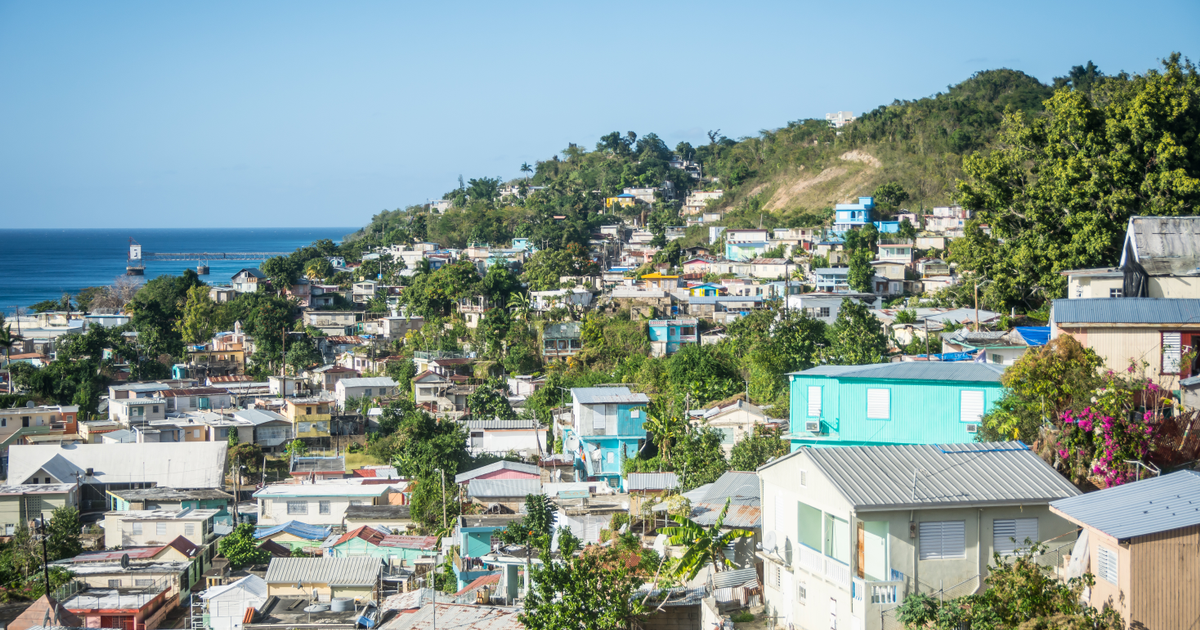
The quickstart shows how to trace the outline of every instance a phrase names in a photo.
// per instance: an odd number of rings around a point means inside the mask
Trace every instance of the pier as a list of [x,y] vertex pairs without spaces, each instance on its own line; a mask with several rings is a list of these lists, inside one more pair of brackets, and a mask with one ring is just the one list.
[[208,262],[214,260],[261,261],[271,257],[291,255],[291,252],[148,252],[143,250],[141,245],[134,239],[130,237],[126,271],[127,275],[144,275],[144,261],[160,262],[177,261],[198,261],[197,269],[200,275],[207,275],[209,267]]

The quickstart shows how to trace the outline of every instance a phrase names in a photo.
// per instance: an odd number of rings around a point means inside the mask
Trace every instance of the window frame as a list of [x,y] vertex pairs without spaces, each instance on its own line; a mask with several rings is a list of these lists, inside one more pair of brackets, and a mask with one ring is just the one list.
[[[1023,549],[1026,537],[1035,543],[1039,542],[1039,525],[1037,517],[1025,517],[1021,518],[999,518],[993,519],[993,551],[1005,556],[1026,555],[1028,548]],[[1002,537],[997,531],[1003,523],[1008,530],[1008,523],[1012,523],[1011,528],[1012,534]],[[1032,534],[1027,530],[1032,521]]]
[[[808,385],[806,388],[806,410],[808,418],[822,418],[823,386]],[[816,391],[815,402],[815,414],[814,411],[814,390]]]
[[167,522],[155,522],[155,536],[167,536]]
[[285,513],[288,515],[308,515],[308,500],[287,500],[285,503]]
[[[967,424],[981,424],[986,408],[986,391],[979,389],[964,389],[959,391],[959,405],[960,423]],[[967,409],[967,401],[966,399],[968,394],[977,394],[979,398],[978,403],[979,415],[969,420],[966,415]]]
[[[1181,374],[1183,365],[1182,357],[1183,351],[1183,333],[1180,331],[1160,331],[1160,373],[1164,375],[1177,375]],[[1167,345],[1167,335],[1173,335],[1177,340],[1175,344],[1175,363],[1173,371],[1169,371],[1167,363],[1168,358]]]
[[318,500],[318,515],[332,515],[331,501],[327,500]]

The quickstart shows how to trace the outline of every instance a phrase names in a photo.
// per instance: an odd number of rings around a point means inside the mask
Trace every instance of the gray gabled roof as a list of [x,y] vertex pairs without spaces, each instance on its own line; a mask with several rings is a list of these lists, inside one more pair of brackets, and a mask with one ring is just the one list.
[[492,419],[480,419],[478,420],[468,420],[461,423],[469,430],[530,430],[534,429],[545,428],[537,419],[514,419],[510,420]]
[[572,388],[571,393],[574,399],[581,404],[636,404],[649,403],[650,399],[644,394],[631,392],[628,387],[591,387],[589,388]]
[[1159,324],[1200,323],[1200,299],[1170,298],[1093,298],[1053,299],[1052,321],[1058,325],[1094,323],[1101,324]]
[[476,478],[482,475],[503,470],[511,470],[538,476],[540,477],[540,469],[536,466],[522,463],[504,460],[457,474],[454,479],[455,483],[462,483]]
[[491,498],[524,497],[534,494],[541,494],[541,479],[474,479],[468,484],[467,497],[484,499]]
[[320,584],[347,586],[374,586],[382,569],[382,563],[379,558],[365,557],[332,558],[328,557],[304,558],[272,558],[264,580],[269,584],[293,585],[299,583],[307,585]]
[[1152,216],[1135,216],[1130,218],[1127,230],[1121,265],[1125,266],[1130,250],[1149,276],[1168,275],[1200,275],[1200,216],[1176,217]]
[[706,492],[700,500],[702,502],[724,502],[725,498],[740,499],[758,499],[760,495],[760,488],[758,476],[755,472],[730,471],[725,473],[716,481],[708,486]]
[[935,445],[899,445],[823,448],[804,448],[764,466],[760,470],[772,467],[795,456],[806,456],[857,510],[926,508],[1016,504],[1035,505],[1077,495],[1081,492],[1022,443],[1002,442]]
[[667,472],[663,473],[629,473],[626,478],[628,491],[661,490],[667,490],[679,488],[679,482],[677,474],[673,472]]
[[1001,366],[970,362],[939,362],[914,361],[906,362],[846,366],[825,365],[790,374],[804,376],[823,376],[833,378],[856,378],[886,380],[915,380],[936,381],[989,382],[999,383],[1005,368]]
[[1200,472],[1187,470],[1131,483],[1083,495],[1058,500],[1051,503],[1052,508],[1070,518],[1118,539],[1124,539],[1183,528],[1200,524]]

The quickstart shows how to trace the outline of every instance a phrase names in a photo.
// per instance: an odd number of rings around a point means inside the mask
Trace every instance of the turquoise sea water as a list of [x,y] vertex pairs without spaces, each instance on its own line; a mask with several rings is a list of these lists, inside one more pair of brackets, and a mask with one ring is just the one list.
[[[359,228],[334,228],[195,228],[173,229],[50,229],[0,230],[0,312],[10,313],[18,306],[25,307],[43,300],[60,298],[63,292],[76,293],[84,287],[111,284],[116,277],[124,275],[130,238],[136,239],[146,252],[289,252],[320,239],[338,241]],[[209,260],[210,274],[201,278],[207,283],[227,284],[232,275],[244,267],[257,267],[260,261]],[[145,280],[163,274],[178,275],[188,268],[196,269],[197,260],[172,262],[145,262]]]

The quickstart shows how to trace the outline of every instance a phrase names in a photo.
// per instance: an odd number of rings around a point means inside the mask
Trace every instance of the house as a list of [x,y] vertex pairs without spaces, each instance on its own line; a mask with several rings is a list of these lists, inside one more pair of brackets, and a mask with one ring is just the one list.
[[234,496],[218,488],[191,490],[181,490],[165,487],[150,487],[113,490],[108,491],[110,509],[118,512],[137,511],[157,511],[180,512],[187,510],[216,510],[215,522],[229,521]]
[[568,357],[578,354],[582,350],[581,327],[581,322],[565,322],[559,323],[546,324],[543,330],[542,338],[542,352],[543,358],[549,361],[556,360],[564,360]]
[[1121,295],[1125,297],[1200,298],[1200,216],[1175,217],[1157,216],[1134,216],[1129,220],[1119,268],[1124,276]]
[[756,278],[769,279],[780,279],[787,278],[791,270],[795,269],[797,266],[788,259],[784,258],[756,258],[751,261],[751,275]]
[[879,296],[872,294],[845,292],[838,293],[830,292],[816,292],[787,296],[787,306],[789,310],[801,311],[812,317],[831,325],[835,322],[843,304],[847,300],[852,300],[864,304],[870,308],[879,308],[882,300]]
[[854,229],[858,229],[873,221],[873,212],[875,205],[873,197],[859,197],[857,203],[840,203],[835,205],[835,216],[832,231],[838,234]]
[[1095,608],[1110,606],[1119,613],[1127,628],[1182,628],[1192,626],[1200,615],[1200,598],[1195,597],[1195,585],[1200,578],[1200,564],[1197,560],[1200,535],[1200,471],[1184,470],[1078,496],[1059,499],[1050,504],[1050,512],[1082,528],[1062,577],[1073,578],[1089,572],[1096,578],[1091,588],[1084,590],[1085,601]]
[[328,526],[341,524],[346,508],[352,505],[388,504],[388,495],[394,487],[386,484],[368,484],[321,482],[310,484],[282,484],[270,485],[255,492],[253,496],[258,503],[259,525],[272,526],[288,523],[295,519],[301,519],[305,522],[313,525]]
[[872,444],[925,444],[973,442],[983,416],[1003,396],[1002,367],[972,362],[902,362],[851,366],[825,365],[789,374],[791,443],[793,450],[805,446],[838,446]]
[[728,229],[723,232],[726,238],[725,249],[725,258],[731,261],[742,261],[747,262],[760,257],[769,248],[769,230],[763,229]]
[[831,127],[836,128],[841,128],[857,119],[851,111],[839,111],[832,113],[827,113],[825,118]]
[[306,326],[311,326],[320,330],[327,335],[339,336],[348,334],[349,330],[354,326],[362,314],[355,311],[304,311],[303,320]]
[[454,534],[457,547],[450,553],[450,559],[453,565],[460,589],[486,573],[490,572],[480,558],[492,552],[495,546],[499,541],[495,533],[506,528],[508,524],[521,518],[519,514],[493,514],[491,515],[462,515],[458,517]]
[[262,409],[241,409],[234,411],[234,418],[250,423],[253,427],[253,442],[268,452],[280,449],[292,438],[293,424],[285,417],[273,411]]
[[130,427],[145,425],[154,420],[162,420],[166,418],[167,402],[162,398],[126,398],[126,399],[109,400],[109,419]]
[[291,550],[319,547],[323,541],[331,535],[331,528],[327,526],[311,525],[302,522],[291,520],[271,527],[260,527],[255,533],[255,539],[264,542],[269,542],[287,547]]
[[345,456],[324,457],[326,456],[302,457],[292,456],[290,463],[290,474],[295,483],[299,483],[343,479],[347,477],[346,471]]
[[698,320],[694,318],[680,318],[678,319],[661,319],[648,321],[648,331],[652,356],[657,357],[669,356],[677,352],[686,344],[699,344],[698,325]]
[[[965,221],[972,217],[972,212],[964,209],[960,206],[949,206],[947,207],[934,207],[929,213],[924,216],[924,231],[944,235],[943,239],[949,237],[960,237],[964,235]],[[937,244],[936,249],[945,249],[945,243]],[[927,246],[918,243],[918,247],[926,249],[934,245]]]
[[696,284],[690,284],[687,288],[687,292],[690,297],[718,297],[727,292],[725,285],[710,283],[698,283]]
[[[1052,339],[1065,334],[1073,336],[1084,346],[1092,349],[1103,359],[1108,370],[1121,371],[1133,364],[1148,363],[1146,375],[1168,389],[1176,389],[1179,380],[1198,373],[1197,353],[1191,351],[1200,344],[1200,299],[1129,298],[1098,298],[1058,299],[1053,301],[1050,325]],[[1182,359],[1189,354],[1193,357],[1190,364]]]
[[1048,341],[1050,333],[1049,327],[1017,327],[1009,331],[988,331],[974,332],[964,328],[948,333],[941,334],[943,352],[963,352],[973,354],[980,351],[984,353],[984,362],[995,365],[1011,366],[1031,348],[1044,346]]
[[630,495],[630,514],[640,514],[643,510],[642,506],[659,500],[669,492],[677,490],[679,486],[678,475],[672,471],[663,473],[629,473],[626,477],[626,487]]
[[711,260],[706,257],[694,257],[682,262],[680,266],[685,274],[696,274],[694,273],[704,274],[710,271]]
[[540,479],[484,479],[476,478],[468,482],[465,495],[469,501],[476,503],[493,512],[502,511],[509,513],[518,513],[524,505],[528,496],[542,494]]
[[84,621],[81,627],[96,628],[104,627],[131,630],[155,630],[163,624],[168,614],[177,607],[179,593],[170,586],[170,581],[166,579],[132,587],[96,588],[78,591],[61,601],[62,607]]
[[225,389],[209,387],[199,387],[197,388],[171,389],[159,392],[166,404],[166,411],[171,412],[184,412],[197,410],[224,409],[231,407],[231,396]]
[[982,589],[993,553],[1012,554],[1026,539],[1048,542],[1055,551],[1072,544],[1060,537],[1073,533],[1075,526],[1049,510],[1050,502],[1081,494],[1077,489],[1021,442],[991,443],[861,446],[838,448],[803,448],[760,467],[762,505],[764,597],[767,607],[779,615],[779,624],[798,624],[813,619],[833,619],[837,626],[880,630],[885,611],[895,608],[907,595],[947,587],[946,598]]
[[353,529],[362,525],[369,525],[379,528],[386,528],[392,532],[408,530],[414,527],[411,517],[411,509],[409,505],[351,505],[346,508],[344,519],[346,529]]
[[106,549],[129,547],[158,546],[167,544],[181,536],[197,547],[204,547],[215,538],[214,523],[218,510],[189,508],[182,511],[158,510],[143,510],[106,513],[104,524]]
[[357,371],[334,364],[328,364],[315,369],[310,372],[310,378],[313,385],[323,391],[331,393],[335,391],[336,383],[345,378],[356,378],[360,375]]
[[225,585],[211,587],[199,595],[204,607],[205,630],[242,630],[247,609],[261,609],[268,599],[268,591],[266,583],[261,577],[251,574]]
[[476,385],[467,385],[468,376],[448,376],[428,369],[413,378],[414,401],[419,406],[436,416],[458,418],[466,412],[468,396],[475,391]]
[[82,553],[74,557],[55,561],[52,565],[71,572],[74,580],[92,589],[115,588],[143,588],[160,583],[186,601],[196,585],[202,585],[204,572],[211,567],[211,559],[215,550],[194,544],[181,535],[166,544]]
[[339,380],[335,386],[335,397],[339,409],[345,409],[347,399],[354,398],[371,398],[384,397],[398,394],[398,385],[391,377],[371,377],[367,378],[349,378]]
[[0,526],[4,527],[0,535],[11,536],[34,519],[50,519],[54,510],[60,507],[79,507],[79,484],[74,481],[70,483],[28,484],[0,486]]
[[[314,396],[316,397],[292,398],[285,399],[283,415],[293,426],[293,437],[298,438],[328,441],[331,434],[332,415],[335,399],[331,396]],[[372,380],[370,379],[343,379],[338,381],[338,385],[353,380]]]
[[899,263],[907,267],[912,267],[914,261],[913,256],[913,245],[910,241],[896,242],[883,241],[878,245],[876,260],[883,262]]
[[539,455],[549,452],[549,428],[535,419],[491,420],[483,419],[462,422],[469,434],[468,450],[476,457],[486,453],[501,455],[514,452],[522,456]]
[[57,600],[47,595],[43,595],[13,619],[7,619],[6,630],[29,630],[36,627],[43,628],[43,624],[51,618],[61,627],[82,628],[84,623],[82,619],[64,608]]
[[[447,628],[470,628],[474,630],[523,630],[524,626],[521,622],[517,609],[470,604],[445,603],[429,601],[425,603],[415,612],[398,616],[383,626],[387,630],[434,630],[438,627]],[[647,624],[648,629],[655,627]]]
[[457,474],[454,480],[456,484],[464,485],[475,479],[508,480],[533,480],[540,479],[541,474],[538,466],[505,460],[501,460],[487,465]]
[[572,426],[564,430],[564,452],[575,454],[576,469],[582,470],[584,475],[602,480],[614,488],[624,488],[622,465],[623,459],[635,457],[647,438],[643,427],[649,397],[641,393],[633,393],[626,387],[572,388]]
[[233,290],[239,293],[252,293],[257,291],[260,284],[267,284],[267,275],[257,268],[244,268],[232,276],[230,285]]
[[578,307],[587,308],[592,302],[593,294],[588,289],[576,288],[541,291],[530,291],[531,308],[536,311],[545,311],[555,307]]
[[363,601],[376,600],[379,592],[383,563],[376,557],[349,557],[345,558],[321,557],[305,558],[293,557],[289,558],[271,558],[264,580],[267,585],[268,597],[313,599],[323,602],[329,602],[335,598],[345,598]]
[[848,278],[849,272],[849,267],[840,267],[838,268],[816,268],[811,270],[815,290],[819,292],[846,292],[850,291],[850,287]]
[[364,556],[378,558],[389,566],[412,566],[414,562],[422,558],[431,558],[437,555],[439,539],[435,536],[399,536],[366,525],[353,528],[338,538],[327,550],[327,556],[336,558]]
[[740,393],[733,401],[719,401],[705,409],[689,411],[689,422],[694,426],[706,425],[722,433],[722,448],[728,458],[731,454],[734,444],[753,434],[757,427],[766,425],[768,420],[763,410],[749,402]]
[[68,436],[77,436],[80,431],[78,420],[78,406],[56,406],[42,405],[16,407],[0,410],[0,470],[4,469],[3,462],[7,462],[7,450],[9,445],[23,442],[31,438],[42,437],[49,439],[69,440]]

